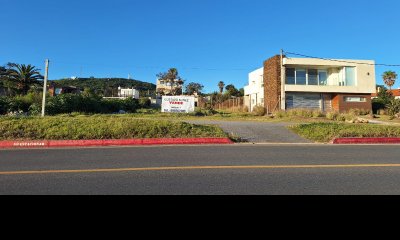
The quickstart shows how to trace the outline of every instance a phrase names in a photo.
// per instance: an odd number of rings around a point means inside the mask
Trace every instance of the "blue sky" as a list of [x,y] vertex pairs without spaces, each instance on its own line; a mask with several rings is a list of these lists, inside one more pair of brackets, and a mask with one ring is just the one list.
[[[332,58],[372,59],[379,63],[400,64],[399,25],[400,1],[394,0],[369,1],[361,0],[338,0],[334,1],[308,0],[301,1],[289,0],[145,0],[115,0],[111,1],[99,0],[0,0],[1,9],[0,20],[2,27],[0,35],[0,65],[7,62],[30,63],[43,69],[44,61],[47,57],[51,60],[50,79],[55,79],[74,76],[117,77],[127,77],[130,73],[134,78],[148,82],[155,82],[156,74],[171,67],[178,67],[183,78],[190,82],[202,82],[206,87],[205,92],[217,91],[217,82],[222,81],[228,84],[233,83],[239,88],[246,84],[249,72],[262,66],[263,61],[283,49],[304,54]],[[377,67],[378,83],[382,82],[380,75],[387,70],[400,72],[399,68]]]

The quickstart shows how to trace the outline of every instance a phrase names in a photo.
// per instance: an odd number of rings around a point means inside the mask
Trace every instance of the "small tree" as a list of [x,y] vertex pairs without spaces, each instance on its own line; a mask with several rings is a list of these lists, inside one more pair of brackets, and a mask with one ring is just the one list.
[[225,83],[222,81],[220,81],[218,85],[218,86],[220,90],[220,94],[222,94],[224,90],[225,86]]
[[194,93],[201,94],[202,89],[203,91],[204,86],[202,84],[198,83],[192,83],[194,82],[190,83],[186,86],[186,94],[189,95],[194,95]]
[[392,71],[387,71],[385,72],[384,72],[382,76],[385,84],[389,87],[390,91],[394,85],[395,85],[397,77],[398,77],[396,72]]
[[398,99],[394,99],[392,100],[391,100],[389,104],[386,105],[387,110],[390,116],[394,116],[399,113],[400,113],[400,100]]
[[378,99],[382,102],[386,104],[388,104],[392,99],[393,101],[394,97],[392,93],[387,90],[388,89],[383,86],[380,86],[379,89],[377,96],[377,100]]
[[227,86],[226,85],[226,90],[232,98],[233,97],[240,97],[241,94],[239,90],[232,84],[231,84]]

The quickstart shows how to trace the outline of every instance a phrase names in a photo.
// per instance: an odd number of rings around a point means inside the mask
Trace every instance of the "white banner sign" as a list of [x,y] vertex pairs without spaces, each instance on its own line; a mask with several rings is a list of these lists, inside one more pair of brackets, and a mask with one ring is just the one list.
[[195,111],[195,99],[194,97],[176,96],[163,96],[162,101],[162,112],[165,113],[190,113]]

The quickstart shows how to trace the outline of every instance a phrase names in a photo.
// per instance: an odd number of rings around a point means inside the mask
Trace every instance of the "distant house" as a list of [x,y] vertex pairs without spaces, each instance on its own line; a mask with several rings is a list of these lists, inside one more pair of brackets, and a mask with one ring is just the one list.
[[156,92],[160,94],[161,95],[169,95],[173,93],[175,91],[183,88],[183,84],[178,80],[174,80],[176,81],[173,83],[164,80],[158,79],[157,80]]
[[[396,89],[392,90],[388,90],[387,92],[392,94],[395,98],[396,99],[400,99],[400,89]],[[374,99],[378,97],[378,93],[382,90],[379,88],[378,88],[376,93],[372,94],[372,99]]]
[[80,94],[81,92],[82,91],[78,88],[74,86],[68,86],[57,88],[56,88],[54,84],[53,84],[49,86],[49,92],[51,96],[55,96],[65,94]]
[[130,98],[139,99],[140,97],[140,92],[137,90],[133,88],[131,89],[124,89],[120,87],[118,89],[118,97],[121,98]]
[[[246,104],[251,109],[255,104],[264,106],[269,113],[279,110],[287,110],[295,108],[317,109],[323,111],[337,111],[344,112],[352,108],[361,109],[372,109],[371,95],[376,92],[376,85],[374,61],[364,60],[331,60],[304,58],[291,58],[283,57],[282,62],[279,54],[269,59],[264,62],[264,67],[250,74],[250,84],[247,88],[246,97],[252,100]],[[263,85],[259,81],[261,78],[261,72],[262,70]],[[264,100],[260,99],[264,88]]]
[[133,88],[130,89],[130,88],[125,89],[120,87],[118,87],[118,94],[110,97],[103,97],[106,99],[129,99],[127,98],[139,99],[140,97],[140,91]]

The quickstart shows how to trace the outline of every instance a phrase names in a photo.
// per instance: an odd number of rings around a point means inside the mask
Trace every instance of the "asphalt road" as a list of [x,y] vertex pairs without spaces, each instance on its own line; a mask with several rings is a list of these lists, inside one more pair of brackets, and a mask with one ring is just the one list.
[[320,145],[234,145],[230,146],[177,146],[155,147],[111,148],[79,149],[26,150],[0,150],[0,194],[55,194],[59,195],[70,194],[99,195],[114,194],[156,195],[163,194],[174,195],[211,194],[258,194],[267,195],[296,194],[305,195],[322,194],[326,195],[337,194],[400,194],[400,153],[399,146],[342,146]]

